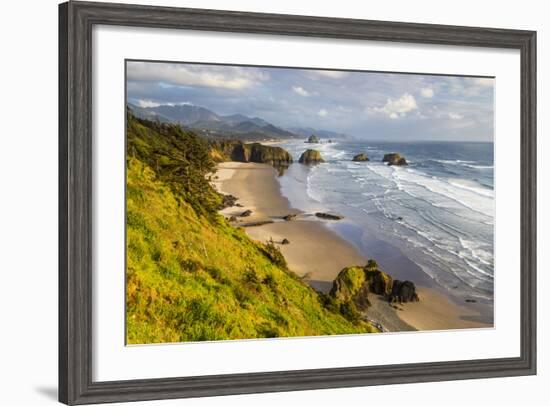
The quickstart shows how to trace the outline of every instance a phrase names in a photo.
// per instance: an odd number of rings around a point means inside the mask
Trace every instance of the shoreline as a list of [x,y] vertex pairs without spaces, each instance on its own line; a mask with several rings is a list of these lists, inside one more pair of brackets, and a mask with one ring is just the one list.
[[[338,223],[317,219],[314,215],[292,208],[288,199],[283,196],[275,168],[265,164],[230,162],[219,163],[212,185],[221,193],[234,195],[239,205],[224,209],[220,213],[227,217],[235,216],[238,220],[234,226],[244,226],[247,233],[252,239],[263,242],[272,241],[277,244],[288,263],[290,269],[309,283],[314,289],[327,293],[330,289],[333,281],[341,270],[348,266],[365,264],[368,258],[362,252],[376,252],[371,257],[381,263],[383,270],[393,277],[403,279],[407,277],[417,285],[420,302],[391,306],[380,297],[375,300],[368,313],[369,318],[381,324],[389,331],[438,330],[492,327],[491,323],[486,323],[482,313],[472,306],[460,305],[431,284],[430,279],[420,270],[412,270],[411,261],[392,246],[383,246],[382,242],[370,241],[363,250],[359,248],[360,243],[353,244],[343,236],[344,232],[333,229],[341,227]],[[283,216],[294,213],[297,217],[291,221],[284,221]],[[248,217],[239,217],[246,209],[253,211]],[[252,223],[261,223],[267,221],[271,223],[251,227],[246,225]],[[403,269],[411,269],[410,273],[404,276]],[[287,239],[290,244],[282,244],[283,239]]]

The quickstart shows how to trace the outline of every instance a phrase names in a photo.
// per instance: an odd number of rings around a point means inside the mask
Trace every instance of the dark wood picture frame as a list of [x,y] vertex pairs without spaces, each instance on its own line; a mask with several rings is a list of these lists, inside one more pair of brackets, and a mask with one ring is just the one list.
[[[527,31],[389,22],[193,9],[155,7],[102,3],[70,2],[59,5],[59,401],[68,404],[80,404],[255,393],[463,379],[529,375],[536,373],[536,32]],[[290,371],[122,381],[96,382],[92,380],[92,209],[92,76],[92,27],[97,24],[127,26],[200,30],[400,42],[519,49],[521,57],[521,270],[521,352],[518,358],[483,359],[460,361]]]

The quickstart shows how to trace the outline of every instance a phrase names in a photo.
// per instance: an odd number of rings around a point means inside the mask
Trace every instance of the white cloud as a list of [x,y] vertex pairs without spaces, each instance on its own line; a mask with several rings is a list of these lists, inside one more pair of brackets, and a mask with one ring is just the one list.
[[448,80],[449,90],[452,95],[458,95],[468,97],[473,97],[478,96],[486,92],[494,86],[494,79],[490,78],[469,78],[471,77],[459,78],[455,77]]
[[159,103],[149,100],[139,100],[138,99],[137,104],[139,107],[147,108],[152,107],[157,107],[161,105],[161,103]]
[[473,80],[473,84],[474,84],[481,87],[492,87],[494,83],[494,79],[492,78],[474,78]]
[[325,109],[320,109],[317,114],[318,116],[322,117],[326,117],[328,115],[328,111]]
[[182,86],[195,86],[210,87],[237,90],[251,87],[269,79],[269,75],[264,71],[258,69],[224,66],[209,66],[137,62],[130,62],[127,66],[127,76],[128,80],[141,81],[152,81],[165,82],[171,85]]
[[458,113],[450,112],[449,114],[448,112],[448,117],[452,120],[460,120],[465,117],[464,116]]
[[295,93],[303,97],[309,97],[310,95],[310,93],[300,86],[293,86],[292,89]]
[[161,103],[155,102],[151,100],[145,99],[140,99],[139,101],[138,99],[136,104],[140,107],[147,108],[163,106],[179,106],[188,105],[192,105],[194,104],[189,102],[169,103],[171,102]]
[[434,91],[432,88],[426,87],[428,88],[422,88],[420,91],[421,96],[425,98],[432,98],[434,95]]
[[339,79],[348,76],[348,72],[341,71],[325,70],[311,70],[313,71],[309,71],[309,75],[308,76],[314,79],[328,78]]
[[322,71],[317,71],[318,74],[322,76],[333,78],[342,78],[346,76],[347,76],[347,72],[339,71],[324,71],[320,70]]
[[393,100],[395,99],[388,98],[386,103],[383,107],[379,107],[369,108],[368,111],[385,114],[389,116],[392,119],[397,119],[405,116],[410,112],[414,110],[419,109],[415,99],[411,94],[405,93],[400,98]]

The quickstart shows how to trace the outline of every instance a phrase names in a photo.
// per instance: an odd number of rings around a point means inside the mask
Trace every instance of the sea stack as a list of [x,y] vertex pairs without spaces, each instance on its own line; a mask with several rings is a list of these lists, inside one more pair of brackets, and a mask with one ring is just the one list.
[[320,142],[318,137],[314,135],[312,135],[307,139],[306,143],[318,143]]
[[360,154],[355,155],[352,160],[355,162],[364,162],[369,161],[369,160],[368,156],[364,153],[360,153]]
[[388,166],[396,165],[397,166],[404,166],[408,165],[407,161],[406,161],[405,157],[401,156],[401,154],[397,153],[388,153],[390,154],[385,154],[382,162],[384,162],[388,163]]
[[300,157],[299,159],[299,163],[308,164],[313,164],[320,163],[324,162],[324,161],[319,151],[311,149],[307,149]]

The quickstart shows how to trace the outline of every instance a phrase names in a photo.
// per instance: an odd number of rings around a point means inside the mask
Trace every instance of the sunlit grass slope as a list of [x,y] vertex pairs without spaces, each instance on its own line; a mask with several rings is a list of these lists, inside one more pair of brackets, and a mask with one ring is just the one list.
[[[128,115],[127,200],[127,340],[129,344],[316,335],[369,332],[374,329],[366,322],[343,316],[327,297],[318,294],[288,269],[283,257],[275,246],[260,244],[249,239],[243,231],[232,227],[215,211],[220,198],[204,178],[213,168],[207,144],[191,133],[187,133],[176,127],[139,121]],[[195,160],[201,159],[200,166]]]

